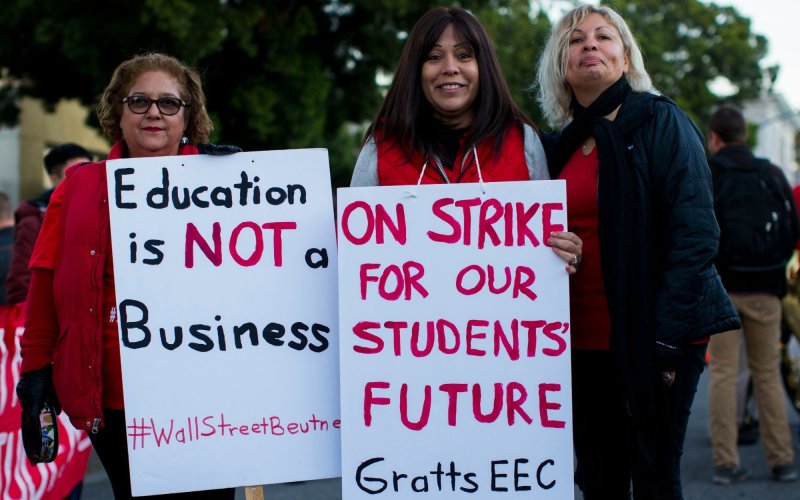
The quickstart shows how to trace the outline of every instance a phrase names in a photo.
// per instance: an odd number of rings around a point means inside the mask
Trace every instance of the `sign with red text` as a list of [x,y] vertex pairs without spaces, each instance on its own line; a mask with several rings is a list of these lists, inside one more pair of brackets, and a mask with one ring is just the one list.
[[549,233],[566,229],[565,183],[561,181],[474,184],[355,188],[337,191],[338,214],[341,399],[344,428],[342,432],[342,470],[343,498],[482,498],[572,498],[574,492],[570,381],[568,279],[565,264],[547,244]]
[[338,347],[336,293],[337,251],[327,152],[321,149],[237,153],[229,156],[179,156],[108,161],[107,172],[117,307],[106,312],[110,322],[118,322],[132,488],[135,496],[334,477],[340,475],[340,422],[338,392]]

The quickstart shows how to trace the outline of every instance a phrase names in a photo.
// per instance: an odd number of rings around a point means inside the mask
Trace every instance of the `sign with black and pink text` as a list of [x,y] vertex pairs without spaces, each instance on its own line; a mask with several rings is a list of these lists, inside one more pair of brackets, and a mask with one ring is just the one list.
[[564,264],[547,244],[550,232],[566,230],[566,198],[564,181],[543,181],[453,185],[382,187],[339,189],[337,196],[339,263],[340,353],[343,498],[542,498],[562,500],[574,496],[572,442],[568,276]]
[[132,487],[135,496],[334,477],[340,475],[340,419],[338,389],[337,251],[327,152],[321,149],[237,153],[229,156],[196,155],[108,161],[107,178],[117,304],[108,304],[108,327],[118,326]]

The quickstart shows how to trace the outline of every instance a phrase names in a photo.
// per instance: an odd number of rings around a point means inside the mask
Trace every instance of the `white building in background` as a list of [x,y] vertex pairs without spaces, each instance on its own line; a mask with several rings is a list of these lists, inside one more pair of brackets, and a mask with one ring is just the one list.
[[747,103],[744,107],[744,114],[747,121],[758,126],[754,152],[756,156],[766,158],[783,169],[786,176],[792,185],[800,183],[800,173],[798,164],[796,139],[800,129],[800,110],[793,110],[781,94],[766,94],[758,100]]

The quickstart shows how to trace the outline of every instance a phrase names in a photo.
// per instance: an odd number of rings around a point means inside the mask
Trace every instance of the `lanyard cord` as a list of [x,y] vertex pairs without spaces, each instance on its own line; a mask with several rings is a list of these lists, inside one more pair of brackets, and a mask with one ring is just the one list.
[[472,147],[473,154],[475,159],[479,182],[481,188],[481,192],[482,191],[484,195],[486,192],[479,161],[476,149],[474,145]]
[[[471,149],[474,156],[475,161],[480,185],[481,189],[484,194],[486,192],[479,161],[475,145],[473,145]],[[422,167],[420,175],[417,182],[417,185],[420,185],[427,167],[428,161],[426,160]]]

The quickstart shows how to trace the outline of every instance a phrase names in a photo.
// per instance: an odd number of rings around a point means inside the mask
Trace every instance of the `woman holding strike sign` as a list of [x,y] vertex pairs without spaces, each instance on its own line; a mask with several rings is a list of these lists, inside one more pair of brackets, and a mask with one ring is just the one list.
[[[394,75],[393,80],[374,121],[365,135],[364,144],[354,170],[350,186],[374,186],[495,181],[545,180],[549,178],[544,151],[533,123],[513,101],[498,64],[495,52],[484,29],[473,15],[463,9],[440,7],[430,10],[419,19],[410,33]],[[567,272],[574,275],[581,260],[581,240],[572,232],[554,232],[547,243],[567,264]]]
[[[54,192],[30,264],[32,273],[24,335],[21,340],[22,374],[16,390],[23,410],[23,437],[27,454],[32,461],[45,462],[53,459],[58,446],[44,446],[40,425],[41,410],[58,411],[60,404],[76,428],[86,430],[108,475],[117,500],[131,498],[131,492],[116,310],[116,303],[106,183],[106,161],[73,166]],[[205,145],[213,125],[205,110],[205,98],[197,71],[171,56],[152,53],[126,60],[116,68],[98,104],[97,115],[106,135],[115,142],[107,159],[199,154],[198,145],[206,152],[219,154],[239,149]],[[159,498],[234,499],[235,490],[230,489],[158,496]]]

